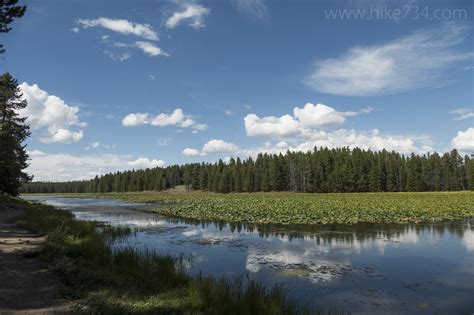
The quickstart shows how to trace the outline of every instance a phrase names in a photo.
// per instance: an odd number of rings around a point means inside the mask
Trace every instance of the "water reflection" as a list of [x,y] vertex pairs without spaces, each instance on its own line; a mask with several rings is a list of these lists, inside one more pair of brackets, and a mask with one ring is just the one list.
[[363,224],[351,225],[262,225],[190,220],[162,216],[148,212],[150,208],[144,205],[114,203],[111,199],[96,205],[93,201],[54,199],[48,197],[41,201],[65,204],[80,220],[94,220],[114,225],[132,227],[136,232],[114,244],[118,248],[125,246],[150,249],[180,257],[180,263],[188,272],[217,276],[243,276],[262,281],[268,285],[285,284],[291,297],[305,304],[312,301],[317,304],[353,312],[370,313],[390,312],[395,313],[468,313],[474,310],[474,245],[474,220],[468,220],[460,222],[404,225]]

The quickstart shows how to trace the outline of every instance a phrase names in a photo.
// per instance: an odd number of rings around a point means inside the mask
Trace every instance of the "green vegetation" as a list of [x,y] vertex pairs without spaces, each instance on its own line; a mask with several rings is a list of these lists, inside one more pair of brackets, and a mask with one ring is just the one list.
[[129,193],[89,195],[94,196],[116,198],[128,201],[158,203],[163,204],[154,211],[167,215],[178,216],[187,218],[221,220],[236,222],[262,223],[304,224],[356,223],[360,222],[375,223],[395,223],[448,221],[474,217],[474,192],[460,192],[391,193],[344,193],[322,194],[287,193],[251,193],[225,194],[194,192],[188,193]]
[[18,111],[25,108],[27,104],[26,100],[22,99],[22,95],[17,81],[8,72],[0,76],[0,194],[18,195],[20,187],[26,182],[33,178],[22,171],[27,167],[28,155],[26,151],[26,146],[22,144],[30,134],[29,126],[25,124],[26,119],[19,116]]
[[436,153],[421,156],[417,155],[404,156],[398,153],[385,151],[374,152],[369,150],[342,148],[336,149],[317,148],[308,152],[286,152],[286,154],[259,154],[255,161],[251,158],[243,160],[232,158],[227,164],[220,161],[216,163],[197,163],[142,170],[118,172],[88,180],[59,183],[39,182],[28,184],[23,187],[23,193],[95,193],[141,191],[163,191],[183,184],[190,190],[198,190],[224,193],[235,192],[256,192],[283,191],[317,193],[326,192],[390,192],[449,191],[474,190],[474,160],[467,155],[463,158],[456,150],[440,155]]
[[27,208],[27,213],[19,219],[18,223],[28,228],[47,235],[47,242],[43,252],[45,257],[60,275],[69,289],[69,295],[78,301],[77,306],[78,310],[87,313],[113,314],[124,313],[146,313],[155,314],[159,313],[190,314],[296,314],[298,309],[291,303],[286,301],[283,290],[278,287],[268,290],[254,281],[245,286],[241,280],[215,280],[203,277],[191,277],[185,274],[179,266],[179,260],[152,252],[144,252],[129,248],[113,251],[110,246],[110,241],[127,234],[128,230],[111,227],[98,227],[94,222],[76,221],[71,213],[48,206],[23,202],[18,202],[15,206]]
[[[18,0],[0,0],[0,33],[7,33],[11,31],[10,24],[16,20],[24,15],[26,11],[26,6],[21,6],[17,5]],[[0,42],[0,54],[4,54],[5,50],[4,46]]]
[[[27,175],[23,170],[28,166],[27,162],[28,158],[26,147],[23,143],[30,134],[29,126],[25,124],[26,118],[19,115],[18,111],[27,107],[27,102],[23,98],[17,81],[8,72],[0,75],[0,194],[18,195],[20,187],[26,182],[30,181],[32,177]],[[18,0],[0,0],[0,33],[8,33],[11,29],[10,24],[24,15],[27,7],[17,5]],[[5,50],[4,46],[0,42],[0,55],[4,54]]]

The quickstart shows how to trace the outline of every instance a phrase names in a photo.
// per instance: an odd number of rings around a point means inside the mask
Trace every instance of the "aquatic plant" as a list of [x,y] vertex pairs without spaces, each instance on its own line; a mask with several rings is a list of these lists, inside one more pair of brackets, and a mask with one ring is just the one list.
[[157,203],[155,211],[162,214],[197,219],[224,220],[234,222],[265,223],[294,224],[320,224],[343,223],[353,224],[361,222],[370,223],[412,223],[446,221],[457,220],[474,217],[474,192],[466,191],[459,192],[390,193],[341,193],[319,194],[289,193],[246,193],[224,194],[197,192],[189,193],[123,193],[94,195],[118,198],[127,201]]

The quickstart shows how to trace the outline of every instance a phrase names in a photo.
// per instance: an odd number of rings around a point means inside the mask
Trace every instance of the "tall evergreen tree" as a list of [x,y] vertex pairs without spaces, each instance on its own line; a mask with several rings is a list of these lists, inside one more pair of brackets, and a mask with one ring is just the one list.
[[[21,6],[17,5],[18,0],[0,0],[0,33],[8,33],[11,29],[10,24],[16,19],[23,16],[26,10],[26,6]],[[5,50],[2,44],[0,42],[0,54],[4,54]]]
[[26,107],[27,103],[23,97],[17,81],[8,72],[0,77],[0,172],[0,193],[4,194],[17,195],[22,184],[31,180],[33,178],[22,171],[27,167],[28,155],[26,151],[26,147],[23,143],[30,134],[29,127],[25,122],[26,118],[20,117],[17,111]]

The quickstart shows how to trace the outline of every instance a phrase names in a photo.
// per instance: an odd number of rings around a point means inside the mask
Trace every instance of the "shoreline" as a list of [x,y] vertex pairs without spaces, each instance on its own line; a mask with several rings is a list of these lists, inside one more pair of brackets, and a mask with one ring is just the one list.
[[[257,314],[298,314],[303,308],[286,299],[285,292],[279,286],[268,288],[257,282],[252,281],[246,285],[239,279],[215,279],[210,277],[186,275],[179,265],[178,258],[151,251],[143,252],[131,247],[113,251],[109,242],[125,236],[132,232],[128,228],[103,225],[94,222],[76,220],[69,211],[42,204],[3,198],[0,202],[0,207],[11,201],[18,208],[20,203],[26,209],[14,225],[45,236],[45,242],[38,254],[42,261],[46,261],[67,289],[68,296],[73,298],[73,308],[76,312],[110,314],[124,313],[131,314],[191,313],[221,314],[228,313]],[[16,283],[23,283],[15,278]]]

